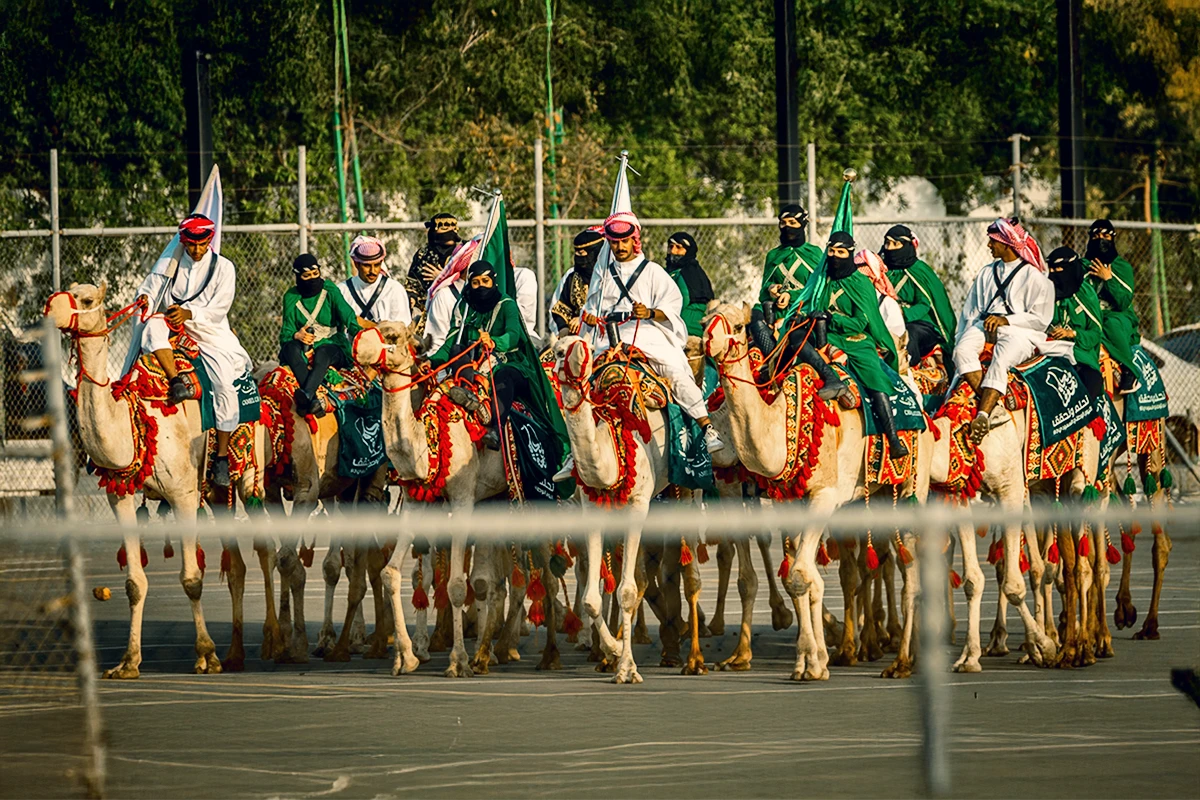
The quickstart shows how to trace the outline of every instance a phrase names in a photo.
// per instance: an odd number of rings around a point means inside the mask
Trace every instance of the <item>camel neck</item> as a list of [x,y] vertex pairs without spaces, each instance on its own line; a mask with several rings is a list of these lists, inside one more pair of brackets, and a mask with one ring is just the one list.
[[388,372],[383,375],[383,427],[387,453],[402,480],[426,480],[429,475],[429,448],[423,423],[417,420],[414,412],[413,389],[410,378],[400,373]]

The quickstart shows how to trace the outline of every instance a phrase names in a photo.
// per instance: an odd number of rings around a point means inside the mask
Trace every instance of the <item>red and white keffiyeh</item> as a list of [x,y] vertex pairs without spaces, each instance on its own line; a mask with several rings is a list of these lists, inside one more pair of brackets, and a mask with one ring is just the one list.
[[1037,242],[1023,227],[1015,218],[1010,219],[1000,218],[987,228],[988,237],[1004,244],[1013,249],[1021,259],[1035,266],[1043,273],[1047,273],[1047,266]]
[[878,253],[865,249],[861,249],[854,255],[854,262],[858,267],[858,271],[868,277],[878,292],[895,300],[897,299],[897,292],[886,274],[888,270],[886,264]]

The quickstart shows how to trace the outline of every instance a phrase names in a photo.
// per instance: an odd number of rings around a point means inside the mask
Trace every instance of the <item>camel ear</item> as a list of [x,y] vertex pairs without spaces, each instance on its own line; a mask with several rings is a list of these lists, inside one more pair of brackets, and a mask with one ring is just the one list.
[[105,298],[107,289],[107,281],[102,281],[98,288],[99,288],[99,293],[98,302],[102,304]]
[[717,309],[721,305],[721,301],[717,298],[713,298],[707,303],[706,308],[706,313],[710,313]]
[[79,283],[75,281],[72,281],[68,288],[68,292],[75,293],[79,285]]
[[743,300],[742,307],[744,317],[743,324],[749,324],[752,318],[752,306],[747,302]]

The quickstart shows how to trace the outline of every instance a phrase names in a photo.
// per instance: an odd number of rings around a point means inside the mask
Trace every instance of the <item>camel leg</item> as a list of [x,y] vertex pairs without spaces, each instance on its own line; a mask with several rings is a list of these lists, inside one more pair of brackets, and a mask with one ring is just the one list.
[[254,550],[258,556],[264,582],[266,615],[263,627],[263,642],[260,654],[260,660],[276,660],[284,653],[284,643],[275,604],[273,575],[277,564],[276,548],[263,539],[256,537],[254,541]]
[[244,598],[246,567],[236,536],[221,540],[223,548],[230,553],[230,569],[227,576],[228,586],[231,598],[232,614],[232,633],[230,646],[225,657],[221,662],[222,672],[240,672],[245,670],[244,628]]
[[787,630],[793,623],[792,611],[787,607],[776,579],[776,570],[773,564],[770,549],[772,538],[772,533],[757,534],[755,537],[763,562],[768,585],[772,624],[773,630]]
[[716,557],[718,569],[718,586],[716,603],[711,618],[708,623],[710,633],[715,636],[723,635],[725,631],[725,608],[735,550],[735,544],[726,536],[718,542],[716,548]]
[[984,588],[984,574],[979,562],[975,546],[975,533],[972,526],[964,523],[959,525],[958,536],[963,558],[963,586],[968,608],[968,614],[966,640],[962,653],[953,666],[954,672],[981,672],[982,668],[979,662],[982,650],[980,640],[981,599]]
[[[577,550],[577,555],[575,559],[574,572],[576,584],[573,607],[576,616],[582,619],[586,613],[583,603],[588,572],[587,551],[586,547],[581,550]],[[585,651],[591,649],[586,626],[583,630],[584,637],[580,638],[579,633],[569,635],[566,641],[576,644],[576,651]]]
[[[801,590],[800,637],[797,643],[797,659],[791,676],[792,680],[828,680],[828,654],[826,649],[822,619],[824,584],[815,560],[821,537],[821,529],[804,531],[796,555],[796,561],[791,572],[791,579],[798,584]],[[813,497],[810,504],[815,514],[830,513],[834,493],[826,491]]]
[[[603,557],[603,541],[600,531],[590,531],[587,536],[587,572],[586,589],[584,597],[584,608],[591,621],[600,648],[606,661],[614,664],[620,654],[621,646],[613,637],[603,618],[603,595],[600,588],[600,567]],[[596,669],[603,671],[606,663],[602,662]]]
[[390,559],[381,572],[381,577],[391,608],[394,627],[395,651],[392,670],[392,676],[410,673],[416,670],[421,662],[413,650],[413,643],[409,636],[405,621],[402,596],[402,579],[404,559],[410,548],[413,535],[402,530],[395,548]]
[[281,592],[285,586],[290,592],[290,602],[294,606],[292,632],[287,658],[288,663],[307,663],[309,659],[308,650],[309,645],[304,608],[304,594],[307,577],[304,565],[294,548],[288,547],[281,549],[279,559],[279,569],[281,576],[286,574],[286,581],[281,579]]
[[1058,528],[1057,540],[1059,545],[1061,568],[1063,614],[1065,618],[1065,625],[1062,635],[1062,647],[1054,665],[1065,668],[1070,668],[1076,665],[1079,648],[1077,617],[1078,599],[1078,572],[1076,566],[1077,555],[1075,535],[1068,524]]
[[128,529],[122,538],[127,558],[127,571],[125,585],[130,611],[130,628],[126,651],[118,664],[102,673],[104,678],[131,679],[139,677],[142,658],[141,647],[142,621],[148,582],[140,560],[141,539],[136,527],[136,499],[132,496],[118,497],[111,494],[107,496],[118,521]]
[[[476,651],[471,661],[471,665],[476,674],[488,674],[490,665],[495,659],[493,653],[493,630],[497,618],[492,612],[491,601],[498,590],[495,564],[496,560],[496,549],[493,545],[485,543],[475,543],[470,581],[474,591],[477,614],[477,626]],[[544,605],[548,607],[553,603],[548,597]],[[547,586],[547,594],[551,592],[552,586]],[[544,580],[550,577],[546,574]]]
[[1084,527],[1082,535],[1091,538],[1089,557],[1077,559],[1076,566],[1079,573],[1078,577],[1080,600],[1079,666],[1088,666],[1096,664],[1093,620],[1096,608],[1094,585],[1094,559],[1098,556],[1103,560],[1103,554],[1099,552],[1099,537],[1093,535],[1094,527],[1089,524]]
[[[1007,642],[1008,637],[1007,624],[1008,601],[1006,595],[1001,591],[998,595],[996,616],[991,633],[989,644],[983,654],[989,657],[998,657],[1008,655],[1010,651]],[[1007,550],[1003,557],[995,563],[995,569],[997,585],[1002,587],[1004,583],[1007,558]]]
[[751,640],[754,608],[758,585],[758,581],[752,562],[748,539],[739,537],[733,545],[736,549],[738,564],[738,577],[737,586],[741,603],[741,617],[738,642],[732,655],[719,664],[721,670],[743,671],[751,668],[752,651]]
[[1043,556],[1043,550],[1048,546],[1046,533],[1038,531],[1032,524],[1026,524],[1023,528],[1028,546],[1030,564],[1029,577],[1034,603],[1034,618],[1039,629],[1048,636],[1047,627],[1052,606],[1048,606],[1046,593],[1044,589],[1047,578],[1047,566]]
[[[887,652],[898,652],[900,644],[899,640],[903,633],[903,624],[897,610],[896,602],[895,585],[896,565],[899,560],[898,556],[891,558],[881,567],[885,591],[887,623],[886,631],[887,647]],[[902,575],[905,565],[898,564]],[[910,547],[908,552],[913,553]]]
[[[545,607],[547,639],[539,662],[536,669],[540,671],[554,671],[562,669],[561,656],[557,643],[557,630],[562,621],[558,619],[557,586],[551,584],[547,589],[547,597],[544,602]],[[552,554],[550,543],[541,543],[543,563],[548,564]],[[556,579],[550,575],[549,580],[556,583]]]
[[[207,630],[201,600],[203,585],[203,574],[200,569],[197,558],[197,537],[193,528],[182,533],[182,561],[180,575],[180,581],[185,593],[189,600],[196,629],[196,640],[195,649],[197,657],[194,667],[195,674],[216,674],[221,672],[221,665],[215,653],[215,646]],[[134,555],[129,559],[130,565],[136,560],[140,561],[137,550],[131,551]],[[177,510],[178,506],[172,503],[172,507]]]
[[880,572],[885,568],[887,561],[881,558],[880,566],[873,571],[865,570],[865,558],[864,556],[863,598],[864,622],[861,633],[860,661],[874,662],[883,657],[883,651],[879,643],[880,621],[882,609],[882,583]]
[[837,653],[833,656],[832,663],[837,666],[854,666],[858,660],[855,640],[856,620],[855,598],[858,591],[859,581],[859,566],[857,562],[857,549],[853,539],[839,540],[840,557],[839,564],[839,577],[842,591],[844,612],[842,640]]
[[[1098,550],[1094,571],[1094,592],[1095,604],[1094,617],[1091,623],[1095,632],[1095,657],[1100,658],[1112,658],[1114,654],[1111,632],[1108,626],[1106,604],[1106,594],[1111,576],[1111,566],[1107,559],[1107,544],[1103,553]],[[1105,496],[1100,504],[1102,510],[1107,508],[1108,500]],[[1106,526],[1100,530],[1107,530]]]
[[892,570],[892,557],[888,549],[884,548],[879,554],[880,560],[880,567],[873,573],[872,600],[873,621],[875,630],[875,647],[878,654],[872,661],[882,657],[887,635],[887,620],[884,599],[884,573]]
[[1010,516],[1004,527],[1005,555],[1005,578],[999,589],[1020,615],[1025,629],[1025,642],[1022,647],[1036,665],[1054,655],[1054,645],[1039,628],[1025,602],[1026,584],[1020,569],[1020,553],[1022,529],[1020,517],[1024,504],[1024,488],[1001,499],[1001,504]]
[[[681,638],[679,631],[679,623],[682,619],[682,604],[680,592],[680,543],[669,538],[661,549],[648,544],[643,546],[646,556],[648,579],[655,573],[660,576],[659,593],[663,615],[660,619],[659,635],[662,646],[660,667],[678,667],[683,663],[680,650]],[[656,549],[659,554],[656,570],[651,570],[651,555]]]
[[[1137,640],[1155,640],[1159,639],[1158,615],[1164,575],[1172,547],[1171,539],[1162,526],[1156,523],[1152,528],[1154,539],[1152,550],[1154,581],[1152,591],[1151,605],[1142,628],[1132,637]],[[1161,484],[1162,458],[1161,454],[1152,454],[1139,460],[1143,463],[1143,471],[1149,469],[1156,472]],[[1165,492],[1160,489],[1150,500],[1152,508],[1156,508],[1165,503]]]
[[[429,629],[429,609],[428,604],[425,608],[415,609],[414,618],[413,651],[421,663],[427,663],[430,659],[431,639]],[[414,583],[420,583],[428,598],[433,598],[434,548],[429,548],[428,552],[418,557],[413,574],[410,578]]]
[[[916,598],[919,592],[919,566],[916,556],[908,564],[904,564],[902,559],[898,559],[903,581],[901,599],[903,618],[903,624],[897,636],[893,638],[897,648],[897,654],[892,664],[883,670],[880,677],[889,678],[906,678],[911,676],[913,668],[913,636],[916,614]],[[902,542],[910,555],[918,552],[917,537],[911,533],[904,533]]]
[[[472,677],[473,673],[465,647],[463,613],[466,597],[466,577],[464,573],[466,546],[466,535],[461,533],[453,535],[451,543],[448,592],[451,605],[449,609],[453,633],[453,645],[450,656],[450,663],[445,673],[445,677]],[[467,515],[471,510],[470,506],[460,504],[454,509],[458,514]]]
[[365,546],[356,543],[340,548],[343,557],[338,561],[339,567],[343,561],[348,580],[348,592],[346,614],[340,634],[333,645],[325,649],[323,659],[327,662],[347,662],[351,660],[353,643],[353,628],[355,619],[360,610],[366,591],[366,559]]
[[702,584],[697,560],[693,559],[689,564],[683,567],[683,586],[689,605],[689,624],[691,645],[689,655],[681,673],[687,675],[700,675],[707,674],[707,669],[700,646],[701,631],[700,626],[700,614],[698,602]]
[[[334,645],[337,638],[333,621],[333,610],[336,590],[344,564],[346,549],[338,539],[334,537],[331,541],[326,555],[322,562],[322,574],[325,584],[324,615],[316,646],[312,654],[321,659]],[[346,626],[348,636],[350,623],[354,622],[351,617]]]
[[[956,644],[956,634],[957,620],[955,608],[954,588],[948,580],[946,586],[947,596],[946,601],[947,619],[948,643],[952,646]],[[957,540],[954,536],[947,537],[948,544],[946,555],[948,567],[953,568]]]
[[1130,579],[1133,553],[1123,553],[1122,567],[1119,585],[1114,604],[1114,623],[1119,631],[1131,627],[1136,623],[1138,612],[1132,601],[1130,586]]
[[372,541],[367,551],[367,575],[372,592],[374,611],[374,628],[368,640],[368,647],[364,655],[364,659],[385,659],[388,655],[388,641],[389,631],[395,627],[388,617],[391,611],[390,605],[385,598],[382,577],[382,570],[387,562],[384,550]]
[[[616,669],[612,682],[618,684],[630,683],[634,684],[643,682],[633,657],[632,639],[633,619],[641,593],[638,589],[636,575],[641,536],[640,525],[630,529],[626,535],[622,563],[622,577],[618,592],[622,614],[622,646]],[[648,508],[637,509],[644,514]]]
[[[511,580],[507,580],[507,608],[502,629],[495,645],[497,661],[500,665],[521,660],[519,649],[521,623],[525,615],[524,602],[527,588],[514,586]],[[502,556],[500,564],[501,575],[506,576],[511,575],[514,566],[512,553],[505,549],[499,554]]]

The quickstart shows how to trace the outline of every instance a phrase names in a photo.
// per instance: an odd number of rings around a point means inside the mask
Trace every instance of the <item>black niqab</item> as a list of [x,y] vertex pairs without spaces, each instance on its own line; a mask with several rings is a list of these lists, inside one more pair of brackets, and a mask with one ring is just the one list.
[[[851,235],[844,232],[834,232],[830,237],[826,248],[825,263],[827,274],[832,280],[841,280],[856,272],[857,268],[853,261],[853,255],[855,244]],[[843,247],[848,251],[848,255],[844,257],[830,255],[829,250],[835,246]]]
[[[879,252],[889,270],[900,270],[907,269],[917,260],[916,247],[911,230],[905,225],[895,225],[885,233],[885,245]],[[902,245],[899,249],[887,249],[886,243],[889,239],[897,241]]]
[[1085,273],[1082,260],[1076,251],[1068,247],[1059,247],[1050,253],[1046,260],[1049,270],[1048,275],[1055,288],[1055,301],[1061,301],[1074,295],[1080,288],[1085,278]]

